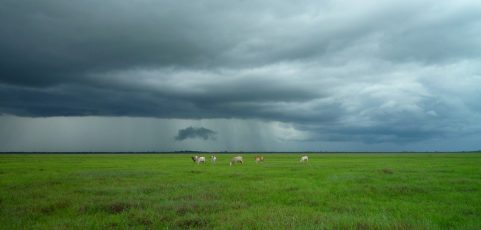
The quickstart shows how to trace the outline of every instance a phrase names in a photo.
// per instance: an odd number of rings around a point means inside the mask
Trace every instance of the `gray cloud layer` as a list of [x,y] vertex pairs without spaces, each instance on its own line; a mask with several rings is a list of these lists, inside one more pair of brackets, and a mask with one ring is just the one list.
[[50,0],[40,2],[7,0],[0,3],[0,109],[0,113],[31,117],[58,116],[124,116],[191,119],[218,118],[258,119],[293,124],[296,129],[308,133],[304,140],[349,141],[368,143],[407,143],[481,134],[481,89],[481,4],[476,1],[441,2],[435,1],[297,1],[292,3],[275,1],[199,1],[193,2],[171,1],[81,1],[77,2]]

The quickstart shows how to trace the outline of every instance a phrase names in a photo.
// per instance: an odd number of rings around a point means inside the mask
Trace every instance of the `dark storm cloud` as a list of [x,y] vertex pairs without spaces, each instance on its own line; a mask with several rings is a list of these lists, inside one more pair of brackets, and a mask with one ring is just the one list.
[[178,131],[178,135],[175,138],[176,140],[181,141],[188,139],[192,139],[199,138],[205,140],[206,140],[210,139],[215,140],[215,138],[216,132],[213,131],[209,129],[202,127],[187,127],[189,128],[182,129]]
[[476,122],[481,113],[480,98],[481,67],[481,5],[475,1],[438,2],[434,1],[374,1],[362,2],[328,1],[298,1],[294,3],[274,1],[126,1],[22,1],[4,0],[0,5],[0,113],[31,117],[54,116],[122,116],[195,119],[208,118],[228,118],[257,119],[290,123],[316,140],[358,140],[364,142],[408,142],[481,131]]
[[[343,7],[341,3],[332,2],[320,3],[305,1],[296,4],[238,1],[227,3],[221,1],[195,2],[138,1],[134,3],[127,1],[105,1],[101,3],[94,1],[68,2],[51,0],[39,2],[31,1],[7,1],[0,3],[1,62],[2,82],[23,85],[52,85],[64,82],[82,82],[86,73],[91,73],[149,67],[176,66],[188,68],[206,68],[231,66],[252,66],[300,59],[327,58],[358,46],[364,39],[375,38],[369,42],[380,47],[376,54],[389,59],[429,61],[433,59],[459,58],[479,54],[479,42],[476,38],[480,31],[476,29],[479,22],[479,7],[459,4],[445,5],[425,3],[372,3],[371,7],[361,6]],[[457,10],[448,10],[451,6]]]

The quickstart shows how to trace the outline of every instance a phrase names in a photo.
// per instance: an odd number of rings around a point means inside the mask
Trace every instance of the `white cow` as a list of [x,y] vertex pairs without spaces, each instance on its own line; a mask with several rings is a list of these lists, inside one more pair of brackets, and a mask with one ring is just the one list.
[[241,156],[235,156],[237,157],[233,157],[230,162],[230,166],[232,166],[234,164],[238,163],[243,164],[243,157]]
[[300,162],[308,162],[308,157],[309,156],[305,155],[300,158]]
[[195,163],[199,164],[201,163],[205,163],[205,157],[193,156],[192,159]]
[[211,161],[214,165],[216,162],[217,157],[215,155],[211,155]]
[[206,161],[205,157],[198,157],[197,162],[197,164],[203,163],[207,162]]

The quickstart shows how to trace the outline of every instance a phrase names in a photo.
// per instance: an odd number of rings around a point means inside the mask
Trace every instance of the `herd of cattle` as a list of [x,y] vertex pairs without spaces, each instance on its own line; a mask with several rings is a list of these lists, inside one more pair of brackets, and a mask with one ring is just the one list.
[[[231,166],[234,164],[243,164],[244,162],[243,157],[241,156],[235,156],[230,160],[229,165]],[[206,163],[206,158],[202,156],[196,156],[198,155],[194,156],[193,155],[192,159],[196,164]],[[257,163],[264,162],[264,157],[262,156],[258,156],[258,154],[255,158],[255,162]],[[301,163],[306,162],[308,162],[308,156],[306,155],[304,155],[300,157],[300,161]],[[211,163],[214,164],[216,163],[217,158],[215,155],[211,155]]]

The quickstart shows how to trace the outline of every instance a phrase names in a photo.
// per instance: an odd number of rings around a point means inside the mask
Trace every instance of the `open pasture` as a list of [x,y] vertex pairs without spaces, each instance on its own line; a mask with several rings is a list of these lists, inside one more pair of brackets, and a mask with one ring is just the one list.
[[299,163],[301,154],[263,154],[265,162],[255,164],[255,154],[243,154],[245,163],[228,166],[233,154],[218,154],[215,166],[210,163],[210,154],[198,154],[206,157],[206,164],[196,165],[191,158],[192,154],[0,154],[0,225],[2,229],[156,229],[160,228],[179,229],[199,228],[204,229],[481,229],[481,154],[475,153],[409,153],[397,154],[388,153],[384,154],[309,154],[309,163]]

